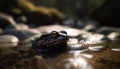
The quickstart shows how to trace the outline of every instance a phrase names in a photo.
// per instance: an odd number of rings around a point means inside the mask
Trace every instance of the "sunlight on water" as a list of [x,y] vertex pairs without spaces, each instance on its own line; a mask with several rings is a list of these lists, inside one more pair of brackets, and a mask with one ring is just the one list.
[[86,60],[80,57],[77,58],[72,58],[68,59],[69,63],[67,64],[66,65],[66,69],[72,69],[70,68],[74,67],[74,69],[93,69],[91,65],[85,61]]
[[88,63],[82,56],[89,58],[92,58],[92,55],[82,54],[80,53],[84,51],[70,51],[72,52],[69,52],[73,54],[73,58],[70,58],[66,60],[70,62],[66,64],[66,69],[93,69],[91,65],[91,64]]

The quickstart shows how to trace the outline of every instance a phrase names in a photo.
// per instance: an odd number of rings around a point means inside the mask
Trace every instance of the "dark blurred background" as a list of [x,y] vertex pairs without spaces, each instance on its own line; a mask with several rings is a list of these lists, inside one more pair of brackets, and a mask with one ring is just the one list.
[[56,0],[30,0],[33,2],[37,5],[40,5],[50,7],[54,7],[65,13],[65,14],[70,16],[71,17],[81,19],[92,19],[99,22],[101,25],[114,26],[120,27],[120,4],[119,5],[120,1],[118,0],[58,0],[60,1]]
[[89,20],[93,20],[98,22],[102,26],[111,26],[120,27],[120,9],[120,1],[118,0],[0,0],[0,12],[13,16],[16,20],[17,21],[21,16],[25,16],[27,19],[27,23],[36,23],[38,25],[47,25],[52,24],[56,22],[59,22],[61,25],[61,22],[65,19],[69,19],[69,18],[81,20],[85,21]]

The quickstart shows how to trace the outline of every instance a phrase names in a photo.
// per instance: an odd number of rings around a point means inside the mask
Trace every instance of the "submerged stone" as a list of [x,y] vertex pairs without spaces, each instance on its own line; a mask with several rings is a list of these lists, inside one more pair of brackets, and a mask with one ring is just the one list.
[[19,41],[20,40],[16,37],[12,35],[1,35],[0,38],[0,48],[11,48],[17,46],[17,45]]
[[88,49],[91,51],[101,51],[106,48],[105,47],[105,46],[90,46]]

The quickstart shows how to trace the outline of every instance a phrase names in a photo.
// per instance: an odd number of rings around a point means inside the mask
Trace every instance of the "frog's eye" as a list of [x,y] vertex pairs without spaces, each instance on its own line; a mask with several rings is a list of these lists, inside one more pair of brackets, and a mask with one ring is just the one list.
[[67,32],[63,30],[59,32],[62,33],[67,34]]
[[67,32],[63,30],[59,32],[62,34],[68,35],[67,34]]
[[55,31],[53,31],[52,30],[51,35],[58,35],[59,33]]

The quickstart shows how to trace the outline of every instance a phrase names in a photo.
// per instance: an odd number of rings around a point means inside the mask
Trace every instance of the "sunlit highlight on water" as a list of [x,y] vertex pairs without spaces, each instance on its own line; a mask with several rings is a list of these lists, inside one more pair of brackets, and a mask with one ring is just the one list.
[[[91,65],[91,64],[88,63],[82,56],[81,52],[84,52],[82,51],[78,50],[80,51],[70,51],[72,52],[69,52],[73,54],[73,58],[66,59],[70,62],[66,64],[66,69],[93,69]],[[92,55],[83,54],[83,56],[85,56],[89,58],[92,58]]]

